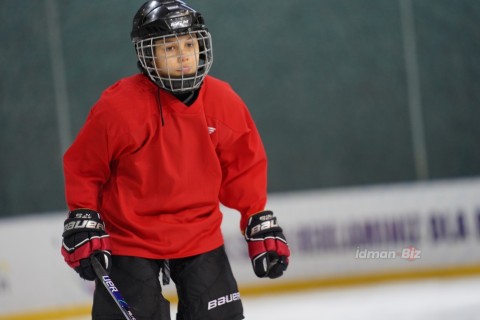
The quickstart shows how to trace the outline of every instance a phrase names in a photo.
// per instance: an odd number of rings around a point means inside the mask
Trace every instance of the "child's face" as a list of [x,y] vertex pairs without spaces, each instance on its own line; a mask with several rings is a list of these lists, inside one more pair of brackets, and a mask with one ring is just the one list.
[[188,75],[195,74],[197,70],[199,57],[199,47],[198,42],[194,36],[190,35],[182,35],[184,36],[171,37],[157,40],[155,44],[155,61],[157,70],[162,76],[177,77]]

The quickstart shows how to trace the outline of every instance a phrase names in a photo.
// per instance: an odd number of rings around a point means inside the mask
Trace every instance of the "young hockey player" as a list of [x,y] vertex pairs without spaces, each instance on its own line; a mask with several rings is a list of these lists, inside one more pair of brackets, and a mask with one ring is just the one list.
[[[259,277],[277,278],[287,269],[290,252],[283,233],[271,211],[265,210],[266,196],[267,159],[258,131],[244,103],[227,83],[207,75],[213,62],[212,41],[201,14],[179,0],[147,1],[134,16],[131,38],[135,46],[141,73],[122,79],[106,90],[92,109],[83,127],[64,157],[64,171],[67,203],[70,211],[65,223],[62,252],[66,262],[85,280],[95,280],[90,258],[94,256],[104,265],[137,319],[160,320],[170,319],[169,302],[163,297],[159,276],[162,271],[166,279],[169,271],[179,296],[177,320],[197,319],[235,320],[244,318],[240,295],[225,252],[221,228],[222,215],[219,203],[241,212],[240,226],[246,240],[255,275]],[[93,299],[92,319],[122,319],[122,315],[104,287],[97,281]],[[211,302],[224,298],[226,303],[216,304]]]

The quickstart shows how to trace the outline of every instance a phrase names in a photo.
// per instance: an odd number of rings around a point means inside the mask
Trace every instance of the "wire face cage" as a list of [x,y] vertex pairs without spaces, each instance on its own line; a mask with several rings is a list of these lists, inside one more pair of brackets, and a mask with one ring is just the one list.
[[172,92],[183,92],[192,91],[199,88],[210,69],[213,62],[212,42],[210,32],[203,30],[199,30],[178,34],[174,34],[149,38],[139,41],[135,43],[136,52],[141,65],[148,75],[159,87]]

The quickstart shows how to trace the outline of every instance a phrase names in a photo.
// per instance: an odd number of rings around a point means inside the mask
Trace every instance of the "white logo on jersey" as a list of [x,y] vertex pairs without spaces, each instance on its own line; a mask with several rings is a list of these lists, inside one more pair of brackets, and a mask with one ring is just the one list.
[[216,130],[216,128],[212,127],[208,127],[208,133],[211,134],[215,132]]

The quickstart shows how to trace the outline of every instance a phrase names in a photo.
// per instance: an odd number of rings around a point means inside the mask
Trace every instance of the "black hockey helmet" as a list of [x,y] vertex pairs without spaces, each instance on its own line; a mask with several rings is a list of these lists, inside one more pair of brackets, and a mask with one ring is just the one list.
[[[213,62],[213,57],[211,36],[207,29],[203,18],[201,14],[190,7],[185,2],[178,0],[162,0],[158,1],[148,1],[142,5],[135,15],[133,21],[133,25],[131,33],[131,39],[135,46],[138,59],[139,68],[154,82],[160,87],[169,91],[176,92],[185,92],[197,89],[201,84],[208,73]],[[185,74],[174,76],[169,74],[166,70],[162,70],[156,63],[157,60],[155,47],[162,43],[165,44],[165,39],[170,38],[177,38],[184,35],[188,35],[198,43],[198,52],[196,52],[197,70],[193,73]]]
[[203,30],[207,31],[202,15],[185,4],[185,2],[178,0],[165,0],[161,1],[149,1],[143,4],[137,12],[133,20],[133,25],[131,33],[131,38],[134,43],[144,39],[158,36],[184,33],[188,31],[199,30]]

